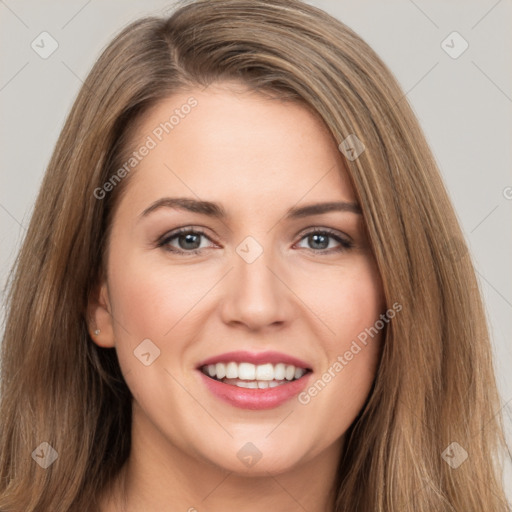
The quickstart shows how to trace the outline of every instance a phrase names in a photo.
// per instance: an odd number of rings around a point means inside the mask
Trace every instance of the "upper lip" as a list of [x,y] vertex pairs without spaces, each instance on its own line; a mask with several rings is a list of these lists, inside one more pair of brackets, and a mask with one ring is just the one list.
[[308,363],[296,357],[286,354],[274,351],[257,352],[239,351],[233,351],[213,356],[199,363],[198,368],[211,364],[235,362],[239,363],[244,362],[248,362],[257,365],[268,363],[276,364],[281,363],[287,364],[306,369],[311,369]]

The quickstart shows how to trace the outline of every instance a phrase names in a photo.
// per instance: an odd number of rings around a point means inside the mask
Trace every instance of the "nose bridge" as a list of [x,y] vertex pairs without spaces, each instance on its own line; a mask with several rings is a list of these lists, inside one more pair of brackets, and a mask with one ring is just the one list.
[[278,283],[275,282],[276,278],[270,270],[276,261],[274,252],[275,248],[271,246],[270,237],[267,236],[263,241],[260,235],[261,244],[254,236],[248,236],[235,248],[236,255],[234,261],[235,269],[235,280],[238,285],[237,289],[247,294],[267,295],[272,296]]
[[271,246],[270,241],[272,237],[268,236],[261,244],[254,236],[247,236],[236,248],[233,257],[233,270],[229,281],[224,312],[226,316],[225,320],[242,322],[254,328],[285,320],[287,307],[286,286],[275,276],[280,266],[277,261],[275,248]]

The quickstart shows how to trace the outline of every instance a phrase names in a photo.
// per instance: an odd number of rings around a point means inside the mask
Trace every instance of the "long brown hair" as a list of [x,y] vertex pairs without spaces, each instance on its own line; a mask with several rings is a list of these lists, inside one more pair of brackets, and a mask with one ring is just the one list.
[[[12,274],[1,358],[0,447],[0,510],[13,511],[83,511],[95,506],[99,491],[115,478],[130,452],[131,396],[113,350],[95,346],[88,333],[87,303],[104,269],[106,244],[115,207],[130,175],[100,200],[95,193],[122,165],[134,127],[148,109],[174,93],[224,80],[237,80],[258,91],[303,103],[320,115],[338,144],[354,133],[366,147],[357,159],[346,158],[346,166],[361,206],[388,303],[399,302],[403,308],[388,326],[375,382],[367,403],[349,430],[336,481],[336,512],[476,511],[499,512],[510,510],[503,490],[500,456],[505,446],[485,315],[470,256],[434,159],[414,115],[395,78],[371,48],[347,26],[318,9],[297,0],[199,0],[181,5],[170,17],[140,19],[122,30],[103,52],[86,79],[71,110],[46,172],[27,233]],[[35,459],[57,454],[57,460],[44,470]],[[469,458],[456,467],[448,462],[456,455],[460,462],[465,452]]]

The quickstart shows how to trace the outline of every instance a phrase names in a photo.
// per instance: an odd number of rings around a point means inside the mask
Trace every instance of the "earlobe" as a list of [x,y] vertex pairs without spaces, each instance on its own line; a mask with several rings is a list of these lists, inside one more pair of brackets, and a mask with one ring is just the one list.
[[88,310],[88,328],[90,336],[94,343],[104,348],[113,348],[115,343],[111,310],[108,292],[107,284],[104,282],[89,299]]

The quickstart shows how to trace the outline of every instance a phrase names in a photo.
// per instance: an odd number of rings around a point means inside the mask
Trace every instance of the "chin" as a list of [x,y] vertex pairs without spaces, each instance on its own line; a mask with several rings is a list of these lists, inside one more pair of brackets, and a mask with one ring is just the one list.
[[299,454],[299,449],[304,447],[296,447],[288,446],[289,453],[282,453],[283,444],[273,446],[267,441],[267,446],[258,448],[257,442],[253,443],[249,441],[232,448],[224,444],[225,453],[214,455],[208,454],[207,458],[209,462],[219,468],[242,476],[261,477],[268,477],[269,473],[273,475],[284,473],[289,471],[299,464],[304,459]]

